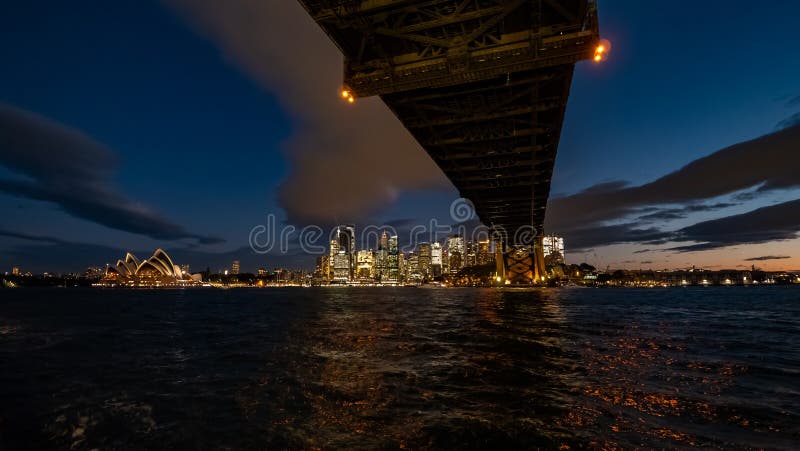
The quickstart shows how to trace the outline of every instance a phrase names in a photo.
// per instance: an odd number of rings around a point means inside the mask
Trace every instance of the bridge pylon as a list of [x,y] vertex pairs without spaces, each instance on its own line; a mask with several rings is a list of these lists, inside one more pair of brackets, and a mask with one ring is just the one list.
[[534,239],[533,245],[527,244],[508,244],[504,242],[499,243],[496,250],[497,283],[514,286],[526,286],[543,285],[546,281],[546,274],[543,250],[543,238],[539,236]]

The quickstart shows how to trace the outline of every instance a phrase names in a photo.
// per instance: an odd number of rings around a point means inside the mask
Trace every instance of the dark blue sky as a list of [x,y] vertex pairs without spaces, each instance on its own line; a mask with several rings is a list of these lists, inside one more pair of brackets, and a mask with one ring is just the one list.
[[[36,199],[8,190],[0,191],[0,230],[8,232],[0,240],[0,266],[19,265],[40,271],[44,253],[61,253],[56,270],[76,269],[118,258],[104,249],[192,249],[195,267],[226,260],[247,244],[249,230],[271,212],[286,220],[288,204],[294,217],[304,213],[291,193],[292,180],[307,180],[300,169],[313,155],[296,150],[295,142],[314,135],[315,120],[304,113],[320,107],[312,101],[287,100],[287,92],[312,93],[313,76],[272,68],[272,62],[257,55],[276,55],[275,68],[322,66],[320,74],[340,73],[337,54],[312,23],[295,29],[309,38],[278,35],[283,18],[308,22],[299,7],[289,0],[268,15],[253,0],[224,6],[215,2],[97,1],[33,1],[0,4],[0,104],[40,115],[50,121],[79,131],[105,147],[116,160],[103,191],[113,191],[184,230],[170,235],[124,231],[74,213],[60,201]],[[796,33],[800,4],[789,1],[752,2],[726,1],[643,2],[636,0],[599,0],[602,35],[614,44],[610,60],[601,65],[582,63],[577,69],[553,182],[553,195],[573,194],[598,183],[621,180],[636,185],[646,184],[714,151],[779,130],[778,124],[800,111],[800,57]],[[432,215],[446,220],[450,202],[458,196],[412,143],[407,153],[393,152],[368,162],[352,161],[352,179],[371,172],[379,175],[352,189],[364,193],[385,180],[386,196],[364,200],[362,217],[378,222],[410,218],[424,224]],[[766,192],[745,203],[736,202],[714,215],[698,211],[673,223],[672,230],[724,215],[741,213],[797,198],[795,188]],[[646,259],[676,267],[690,261],[741,263],[723,249],[669,261],[669,251]],[[608,243],[594,261],[625,266],[636,244]],[[0,148],[0,179],[23,180],[31,176],[8,162],[15,154]],[[787,248],[785,242],[745,247],[740,259]],[[338,220],[348,221],[359,200],[356,192],[351,203],[336,214],[336,202],[322,202]],[[364,101],[353,114],[350,122],[365,121],[379,102]],[[348,146],[347,135],[332,142],[324,134],[314,151],[335,152],[323,147]],[[334,98],[339,80],[320,75],[319,85]],[[59,238],[62,244],[12,237],[13,233]],[[222,238],[224,243],[197,245],[194,236]],[[105,246],[78,256],[69,253],[87,244]],[[203,262],[201,253],[222,253]],[[280,55],[281,38],[290,54]],[[800,248],[795,239],[788,244],[792,252]],[[782,258],[779,265],[796,264]]]

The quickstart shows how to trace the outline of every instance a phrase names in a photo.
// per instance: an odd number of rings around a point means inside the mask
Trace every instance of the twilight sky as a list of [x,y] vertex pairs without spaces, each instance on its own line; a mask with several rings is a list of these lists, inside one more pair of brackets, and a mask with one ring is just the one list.
[[[249,232],[273,213],[281,224],[391,224],[401,229],[436,218],[448,224],[450,203],[459,196],[444,176],[378,99],[362,99],[353,107],[340,103],[341,55],[294,0],[145,0],[61,2],[33,0],[0,3],[0,210],[0,272],[16,264],[29,271],[74,271],[115,261],[130,249],[145,258],[158,246],[194,270],[223,268],[236,258],[251,272],[258,266],[306,266],[309,260],[295,249],[288,255],[256,255],[248,249]],[[556,166],[546,232],[565,235],[568,262],[587,261],[598,266],[672,268],[695,265],[709,268],[757,266],[767,269],[800,269],[800,54],[795,30],[800,4],[787,0],[773,0],[752,8],[751,2],[722,0],[662,2],[599,0],[602,34],[614,44],[610,60],[600,65],[581,63],[577,67]]]

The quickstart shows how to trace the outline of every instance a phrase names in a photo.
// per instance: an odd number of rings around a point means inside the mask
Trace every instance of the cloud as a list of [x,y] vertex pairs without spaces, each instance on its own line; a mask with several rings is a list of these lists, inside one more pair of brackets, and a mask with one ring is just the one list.
[[30,241],[52,244],[61,244],[65,242],[58,238],[46,236],[33,235],[29,234],[0,229],[0,236]]
[[658,209],[654,212],[639,217],[638,220],[643,222],[668,221],[672,220],[683,219],[693,213],[714,211],[731,207],[736,205],[729,203],[717,203],[715,204],[692,204],[685,207],[679,208]]
[[646,227],[639,223],[630,222],[621,224],[605,225],[596,225],[583,228],[573,229],[564,234],[569,247],[577,252],[583,252],[591,248],[609,245],[635,242],[655,245],[664,244],[672,237],[672,233],[663,231],[659,228],[653,227]]
[[788,128],[794,126],[800,125],[800,111],[783,120],[779,122],[776,126],[777,129],[783,129]]
[[760,191],[800,186],[800,158],[796,158],[800,150],[800,125],[798,125],[720,150],[708,156],[698,159],[683,167],[652,182],[639,186],[630,186],[624,182],[613,182],[596,185],[574,195],[550,199],[545,229],[556,232],[621,218],[636,212],[637,207],[698,202],[760,185]]
[[674,247],[669,249],[680,252],[691,252],[702,251],[743,244],[756,244],[777,241],[795,239],[800,228],[800,199],[764,207],[745,213],[702,222],[693,225],[679,230],[670,238],[674,241],[679,241],[683,242],[692,241],[699,244]]
[[[682,168],[644,185],[634,186],[622,181],[608,182],[596,185],[573,195],[554,198],[549,201],[545,227],[548,232],[564,235],[574,248],[581,249],[621,243],[665,244],[670,241],[698,241],[697,245],[674,248],[680,251],[714,249],[725,245],[769,241],[768,236],[786,237],[794,233],[783,229],[777,234],[767,223],[749,222],[750,231],[747,236],[728,233],[720,227],[729,223],[708,221],[674,232],[665,232],[663,226],[653,227],[653,223],[686,218],[692,213],[713,211],[735,206],[730,203],[705,204],[708,199],[749,189],[752,196],[771,190],[800,186],[800,124],[753,140],[734,145],[692,162]],[[731,223],[751,218],[731,216]],[[632,215],[639,215],[636,220],[625,220]],[[676,204],[686,204],[682,207],[670,207]],[[714,238],[713,233],[725,234]],[[664,205],[668,208],[653,208]]]
[[793,257],[787,256],[759,256],[761,257],[756,257],[745,259],[745,261],[765,261],[774,260],[789,259]]
[[293,223],[326,223],[356,222],[396,199],[400,192],[419,189],[451,187],[446,177],[379,98],[359,99],[354,106],[342,102],[338,95],[342,79],[342,55],[297,1],[242,0],[234,2],[211,0],[164,0],[213,41],[227,57],[267,90],[274,93],[295,119],[296,127],[291,139],[285,145],[290,173],[279,189],[278,200]]
[[0,103],[0,163],[19,177],[0,179],[0,191],[19,197],[54,203],[70,215],[115,229],[143,235],[162,240],[195,239],[203,244],[218,243],[219,239],[190,233],[180,226],[169,221],[147,207],[128,198],[116,191],[111,181],[116,162],[114,154],[109,149],[80,132],[33,113]]

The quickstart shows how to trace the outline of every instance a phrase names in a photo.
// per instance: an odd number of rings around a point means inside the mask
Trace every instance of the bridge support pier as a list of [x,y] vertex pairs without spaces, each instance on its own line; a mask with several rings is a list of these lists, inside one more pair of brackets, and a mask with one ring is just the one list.
[[497,247],[496,253],[497,279],[498,283],[521,286],[540,285],[546,283],[546,274],[543,250],[543,237],[537,237],[532,245],[509,245],[501,242]]

